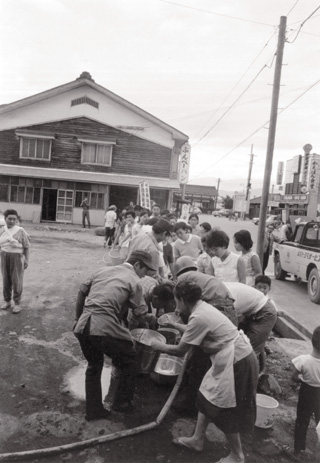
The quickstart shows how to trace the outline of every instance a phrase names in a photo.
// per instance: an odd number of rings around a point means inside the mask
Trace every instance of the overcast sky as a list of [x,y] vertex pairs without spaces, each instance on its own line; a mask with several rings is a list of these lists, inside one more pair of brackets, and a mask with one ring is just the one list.
[[290,159],[297,154],[302,154],[302,146],[311,142],[314,152],[320,153],[320,82],[314,85],[320,78],[320,9],[300,27],[303,22],[320,6],[320,0],[178,0],[174,2],[159,0],[0,0],[0,104],[9,103],[74,80],[83,71],[89,71],[97,83],[149,112],[188,135],[192,148],[192,158],[190,178],[194,184],[206,177],[221,178],[222,182],[247,177],[251,144],[255,155],[252,175],[254,187],[259,185],[263,176],[268,132],[268,124],[259,130],[269,120],[276,49],[280,16],[288,16],[287,38],[290,43],[285,44],[279,108],[284,108],[299,98],[278,117],[273,174],[275,176],[278,161]]

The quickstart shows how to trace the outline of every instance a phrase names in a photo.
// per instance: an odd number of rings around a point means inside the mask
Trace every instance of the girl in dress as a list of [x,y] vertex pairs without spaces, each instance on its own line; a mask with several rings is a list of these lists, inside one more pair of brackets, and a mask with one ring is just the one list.
[[261,263],[258,255],[252,250],[253,242],[249,231],[245,230],[241,230],[234,234],[234,243],[235,249],[241,253],[241,255],[245,262],[246,274],[246,284],[253,287],[255,286],[255,277],[262,273]]

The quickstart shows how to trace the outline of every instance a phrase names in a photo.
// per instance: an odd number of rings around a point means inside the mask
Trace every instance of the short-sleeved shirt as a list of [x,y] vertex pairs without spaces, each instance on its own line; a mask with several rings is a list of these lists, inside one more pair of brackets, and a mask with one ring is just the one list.
[[[22,253],[24,249],[30,248],[30,243],[29,236],[24,229],[24,228],[16,225],[13,227],[8,229],[6,225],[0,229],[0,236],[3,242],[0,246],[0,248],[2,251],[14,253]],[[17,245],[10,243],[10,241],[5,242],[6,237],[10,238],[11,237],[18,241]]]
[[199,346],[206,352],[212,354],[217,352],[238,336],[238,330],[228,318],[213,307],[204,301],[199,301],[196,305],[192,313],[189,318],[188,325],[180,341],[187,344]]
[[115,211],[113,210],[109,210],[111,211],[107,211],[105,215],[105,227],[107,228],[111,228],[111,229],[115,227],[115,223],[117,219],[117,215]]
[[238,260],[240,256],[237,254],[231,252],[223,262],[219,257],[212,257],[212,264],[214,269],[215,275],[217,278],[224,282],[239,282],[238,267]]
[[234,307],[238,315],[250,316],[258,312],[264,306],[268,303],[268,299],[263,293],[252,287],[241,283],[233,282],[225,282],[224,284],[229,291],[234,302]]
[[213,276],[201,273],[197,271],[192,270],[182,274],[178,276],[178,283],[186,280],[190,280],[201,288],[202,292],[202,299],[209,304],[214,305],[217,297],[221,298],[225,298],[231,295],[225,285],[219,280]]
[[173,245],[173,251],[175,259],[176,259],[182,256],[188,256],[196,261],[199,255],[203,250],[200,237],[199,236],[190,234],[186,242],[179,239],[176,240]]
[[74,330],[75,333],[82,333],[90,318],[90,335],[103,336],[108,335],[117,339],[132,340],[130,332],[124,324],[123,320],[129,308],[131,308],[135,316],[141,316],[146,314],[147,310],[139,277],[135,272],[131,264],[126,263],[121,265],[112,267],[104,267],[97,272],[82,285],[80,289],[86,297],[83,313],[80,317]]
[[320,359],[318,359],[309,354],[301,355],[293,359],[292,362],[294,366],[300,373],[300,379],[304,382],[313,387],[320,387]]

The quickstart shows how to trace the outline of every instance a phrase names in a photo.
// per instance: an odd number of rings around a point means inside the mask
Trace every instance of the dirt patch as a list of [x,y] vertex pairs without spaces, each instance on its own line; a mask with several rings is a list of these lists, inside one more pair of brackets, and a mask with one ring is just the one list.
[[[84,400],[73,395],[66,385],[64,378],[73,369],[85,363],[78,343],[72,333],[76,295],[80,284],[89,276],[108,261],[108,256],[103,246],[103,238],[95,235],[93,230],[71,230],[66,227],[55,230],[44,227],[24,224],[31,237],[30,265],[25,274],[23,305],[24,309],[18,316],[8,312],[0,312],[0,339],[1,358],[0,367],[1,386],[0,405],[0,441],[1,453],[14,452],[61,445],[100,436],[152,422],[158,415],[170,393],[171,387],[157,385],[147,374],[137,379],[136,409],[129,415],[113,413],[108,420],[87,423],[84,419]],[[34,458],[30,461],[46,462],[75,461],[80,463],[127,462],[135,463],[164,462],[214,462],[227,454],[227,446],[223,435],[210,425],[204,451],[199,455],[174,446],[171,442],[173,437],[192,434],[196,419],[180,416],[171,409],[162,424],[153,430],[77,452],[68,452],[49,458]],[[280,405],[273,427],[268,430],[255,430],[254,436],[243,436],[247,463],[275,463],[288,461],[287,457],[279,450],[282,445],[292,445],[297,395],[297,386],[291,383],[291,363],[274,340],[268,342],[271,353],[267,357],[268,372],[274,375],[282,389],[282,393],[277,399]],[[315,449],[316,437],[313,427],[308,434],[308,445],[310,449]]]

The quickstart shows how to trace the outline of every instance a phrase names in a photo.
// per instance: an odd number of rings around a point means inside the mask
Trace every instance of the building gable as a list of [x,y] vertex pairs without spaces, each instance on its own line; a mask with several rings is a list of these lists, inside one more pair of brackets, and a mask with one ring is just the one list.
[[182,143],[188,140],[187,136],[143,110],[118,96],[101,86],[95,83],[89,73],[83,73],[79,78],[72,82],[22,100],[9,104],[0,107],[0,130],[10,129],[37,124],[41,124],[82,117],[90,118],[98,122],[134,135],[138,137],[169,148],[173,148],[177,139]]

